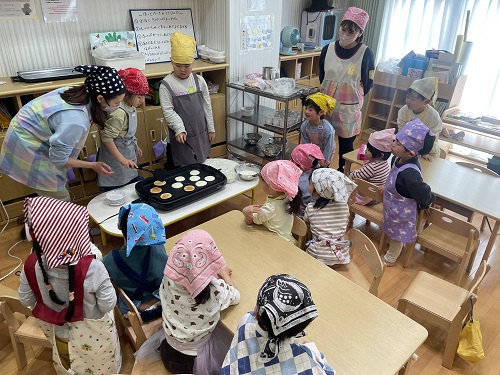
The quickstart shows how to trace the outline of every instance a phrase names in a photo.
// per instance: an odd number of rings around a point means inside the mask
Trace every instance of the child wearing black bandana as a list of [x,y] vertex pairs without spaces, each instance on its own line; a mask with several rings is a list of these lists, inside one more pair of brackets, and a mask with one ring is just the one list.
[[327,362],[323,354],[318,351],[313,344],[303,344],[293,339],[305,336],[304,329],[318,316],[318,312],[307,287],[297,279],[287,274],[277,274],[269,277],[264,283],[260,289],[255,310],[244,315],[238,326],[229,351],[226,356],[221,371],[222,375],[250,373],[268,374],[283,373],[287,374],[300,373],[309,373],[334,375],[335,371]]

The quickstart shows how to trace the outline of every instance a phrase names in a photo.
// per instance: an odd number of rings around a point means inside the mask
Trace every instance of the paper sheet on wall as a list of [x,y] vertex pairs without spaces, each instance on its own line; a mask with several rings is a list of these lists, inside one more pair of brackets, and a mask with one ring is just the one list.
[[8,1],[0,0],[0,19],[20,19],[18,18],[27,19],[37,19],[36,7],[33,0],[20,0]]
[[240,50],[243,51],[270,49],[272,48],[272,36],[274,28],[274,15],[264,15],[262,16],[247,16],[241,17],[240,26]]
[[74,22],[78,21],[78,13],[77,0],[40,0],[43,16],[46,23],[70,22]]

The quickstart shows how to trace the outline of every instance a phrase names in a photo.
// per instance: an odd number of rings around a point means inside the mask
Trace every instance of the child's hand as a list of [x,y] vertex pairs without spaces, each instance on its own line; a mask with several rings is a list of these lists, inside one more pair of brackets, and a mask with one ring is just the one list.
[[425,155],[420,156],[423,157],[421,158],[427,161],[431,162],[433,161],[433,157],[429,154],[427,154]]
[[248,224],[252,224],[253,222],[253,214],[261,212],[261,210],[260,205],[252,205],[245,207],[242,211],[244,215],[245,223]]
[[215,137],[215,132],[209,132],[208,134],[209,142],[212,143],[214,141]]
[[89,164],[91,164],[91,168],[97,173],[101,175],[108,175],[114,173],[110,166],[105,163],[101,162],[93,162]]
[[429,217],[431,215],[431,211],[430,208],[425,208],[424,210],[423,208],[424,214],[425,217]]
[[323,167],[329,167],[330,163],[330,161],[328,160],[321,160],[323,161],[319,161],[320,165]]
[[137,168],[137,164],[134,161],[130,160],[124,158],[124,159],[120,161],[120,164],[125,168]]
[[137,153],[138,157],[142,157],[142,155],[143,153],[141,148],[137,146]]
[[186,134],[187,133],[183,132],[181,133],[176,136],[176,140],[180,143],[184,144],[186,140]]

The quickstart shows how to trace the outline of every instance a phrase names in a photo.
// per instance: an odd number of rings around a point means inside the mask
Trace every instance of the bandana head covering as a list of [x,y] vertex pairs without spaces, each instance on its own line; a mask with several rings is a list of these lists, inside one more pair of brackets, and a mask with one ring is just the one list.
[[434,135],[430,130],[421,120],[417,118],[409,122],[397,133],[396,138],[406,149],[415,153],[416,154],[423,148],[424,144],[425,138],[428,133],[432,136]]
[[381,151],[386,152],[391,152],[391,146],[395,138],[395,128],[390,128],[372,133],[369,137],[368,141],[372,146]]
[[88,230],[89,215],[87,209],[83,206],[46,197],[26,198],[24,202],[24,212],[31,237],[33,240],[38,242],[46,259],[49,270],[60,265],[75,262],[87,255],[92,255],[90,244],[90,238]]
[[430,100],[431,104],[434,105],[436,101],[438,93],[438,77],[427,77],[420,79],[416,80],[411,84],[410,88],[421,95],[426,99]]
[[[259,361],[265,363],[276,357],[279,351],[280,343],[276,336],[306,321],[317,317],[318,313],[310,292],[308,288],[301,282],[292,276],[285,274],[278,274],[268,277],[260,289],[258,294],[256,307],[259,314],[266,312],[270,320],[273,332],[268,332],[272,338],[267,340],[260,354]],[[303,331],[295,337],[300,337],[305,336],[305,332]]]
[[135,203],[124,206],[122,206],[119,211],[119,223],[122,223],[123,215],[129,210],[126,222],[127,235],[126,242],[126,256],[128,257],[133,247],[137,245],[140,246],[147,246],[163,244],[166,242],[165,230],[162,222],[154,208],[146,204],[140,203]]
[[182,64],[189,64],[193,63],[196,45],[196,42],[193,37],[181,33],[175,32],[170,36],[171,50],[171,61],[175,63]]
[[116,69],[107,66],[87,65],[81,65],[74,68],[74,70],[83,73],[86,77],[85,82],[86,92],[102,95],[117,95],[125,90],[125,86],[121,78]]
[[367,12],[359,8],[355,7],[348,7],[342,19],[342,21],[347,20],[349,20],[353,22],[360,27],[361,30],[365,30],[365,28],[369,19],[369,16]]
[[226,267],[226,263],[210,234],[204,230],[196,229],[187,233],[179,239],[170,252],[164,272],[164,275],[185,287],[193,298],[194,298],[210,283],[213,277]]
[[143,73],[139,69],[135,68],[127,68],[118,72],[123,81],[126,88],[127,92],[138,95],[144,95],[149,93],[149,87],[147,79]]
[[311,169],[313,165],[314,158],[321,161],[325,160],[323,155],[319,147],[315,144],[310,143],[308,144],[300,144],[295,147],[291,154],[291,158],[295,163],[299,164],[303,171],[307,171]]
[[285,194],[290,200],[294,198],[298,191],[298,184],[299,178],[302,174],[302,170],[292,162],[287,160],[278,160],[267,163],[261,170],[261,175],[263,179],[273,190],[286,193]]
[[328,168],[321,168],[314,171],[311,176],[311,180],[315,190],[318,194],[320,196],[327,199],[332,199],[337,202],[342,203],[347,203],[350,193],[358,186],[342,173],[334,169]]
[[326,114],[330,115],[334,110],[336,103],[336,99],[335,99],[328,95],[321,93],[316,93],[306,97],[306,100],[312,100],[315,104],[319,106],[321,110],[325,111]]

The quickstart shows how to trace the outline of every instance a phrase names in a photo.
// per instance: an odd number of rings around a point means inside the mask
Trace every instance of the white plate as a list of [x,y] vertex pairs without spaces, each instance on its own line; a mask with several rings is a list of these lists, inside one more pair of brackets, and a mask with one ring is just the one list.
[[203,164],[209,165],[218,170],[222,173],[228,177],[229,177],[228,174],[232,174],[234,177],[234,169],[239,163],[236,162],[228,159],[216,158],[208,158]]

